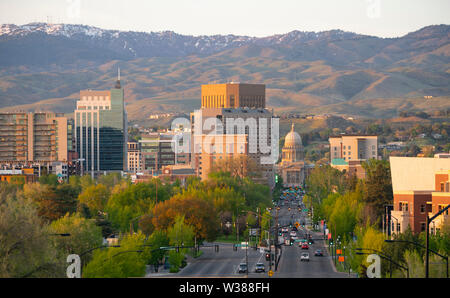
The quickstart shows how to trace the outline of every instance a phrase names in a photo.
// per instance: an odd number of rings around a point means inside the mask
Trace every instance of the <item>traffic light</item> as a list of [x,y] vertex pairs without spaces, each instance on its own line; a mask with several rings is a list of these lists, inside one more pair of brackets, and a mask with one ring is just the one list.
[[278,180],[278,174],[276,174],[275,177],[275,183],[278,183],[279,178]]

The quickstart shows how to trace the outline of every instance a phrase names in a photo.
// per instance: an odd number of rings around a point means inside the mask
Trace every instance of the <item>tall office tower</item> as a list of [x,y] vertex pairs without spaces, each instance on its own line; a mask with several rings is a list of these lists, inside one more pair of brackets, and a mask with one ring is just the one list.
[[114,88],[108,91],[98,91],[86,90],[80,91],[80,99],[77,103],[77,108],[74,113],[75,123],[75,130],[76,150],[82,166],[82,172],[86,171],[91,173],[92,177],[96,172],[103,171],[123,171],[127,169],[127,117],[124,100],[124,91],[120,83],[120,75]]
[[68,141],[68,120],[63,114],[50,112],[42,113],[23,113],[0,113],[0,161],[14,164],[32,162],[40,162],[44,163],[56,161],[67,161]]
[[[200,176],[205,179],[215,162],[209,162],[223,158],[225,153],[227,157],[237,157],[243,154],[247,156],[260,166],[262,177],[261,182],[274,186],[274,166],[278,158],[273,159],[273,153],[278,154],[278,150],[273,147],[278,144],[278,130],[276,134],[276,140],[272,140],[272,133],[271,126],[274,120],[273,113],[265,108],[265,84],[251,84],[229,83],[231,84],[202,85],[202,108],[191,113],[191,140],[193,140],[191,147],[192,156],[192,165]],[[218,151],[209,152],[206,156],[203,151],[212,145],[211,141],[221,145],[223,139],[227,141],[237,140],[241,144],[237,147],[246,146],[238,152],[232,149],[236,148],[236,144],[232,144],[213,146]],[[221,152],[221,147],[228,148],[228,152]],[[223,138],[220,134],[234,136],[229,138]],[[215,135],[214,140],[204,137]],[[208,162],[203,161],[204,157],[208,157]],[[246,135],[246,140],[242,140],[242,135]]]
[[242,107],[255,108],[265,108],[266,99],[265,96],[265,84],[252,84],[230,83],[225,84],[221,84],[201,85],[201,96],[202,100],[201,105],[202,108],[236,108]]

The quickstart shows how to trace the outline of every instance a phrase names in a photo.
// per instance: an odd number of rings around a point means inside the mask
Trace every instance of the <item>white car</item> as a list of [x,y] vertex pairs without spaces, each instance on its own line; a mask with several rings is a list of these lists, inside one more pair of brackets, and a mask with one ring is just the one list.
[[300,261],[305,261],[309,262],[309,253],[302,253],[301,256]]
[[294,231],[291,231],[290,234],[291,237],[296,237],[297,235],[298,234]]

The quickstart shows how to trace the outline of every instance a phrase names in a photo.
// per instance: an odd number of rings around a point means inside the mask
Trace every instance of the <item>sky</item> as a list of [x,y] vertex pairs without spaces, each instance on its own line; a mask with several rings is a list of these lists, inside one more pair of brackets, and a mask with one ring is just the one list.
[[169,30],[184,35],[202,35],[229,34],[261,37],[285,33],[295,30],[317,32],[336,29],[381,37],[399,37],[429,25],[450,24],[450,0],[0,0],[0,24],[14,24],[19,25],[35,22],[82,24],[101,28],[128,31],[156,32]]

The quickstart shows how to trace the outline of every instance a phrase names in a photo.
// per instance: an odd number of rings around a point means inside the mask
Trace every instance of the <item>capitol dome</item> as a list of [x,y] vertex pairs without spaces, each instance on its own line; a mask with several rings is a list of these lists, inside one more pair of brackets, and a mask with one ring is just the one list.
[[303,148],[301,136],[296,132],[294,130],[294,124],[292,124],[291,131],[286,135],[285,140],[284,146],[282,150],[282,161],[296,162],[297,161],[303,160],[303,153],[304,149]]
[[302,142],[301,136],[296,132],[294,130],[294,124],[292,124],[291,131],[286,135],[285,140],[284,148],[298,148],[303,147]]

